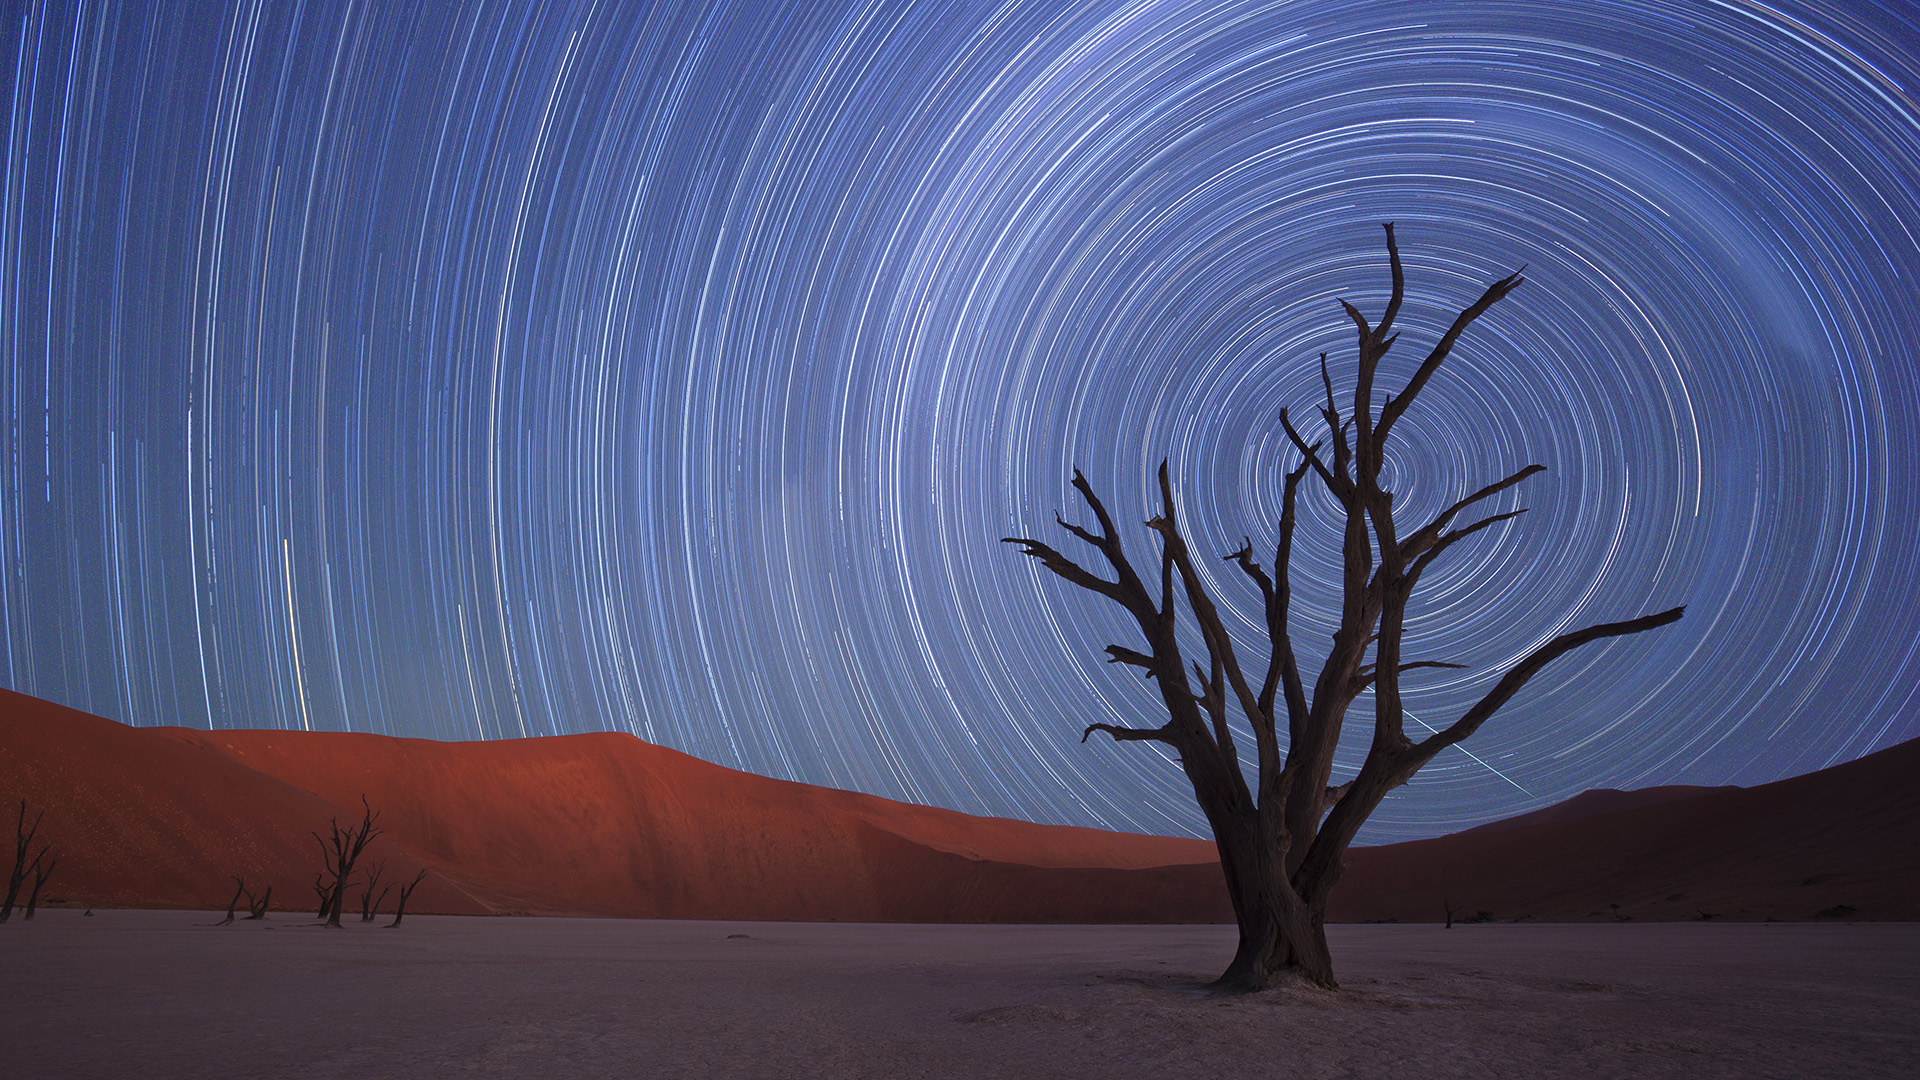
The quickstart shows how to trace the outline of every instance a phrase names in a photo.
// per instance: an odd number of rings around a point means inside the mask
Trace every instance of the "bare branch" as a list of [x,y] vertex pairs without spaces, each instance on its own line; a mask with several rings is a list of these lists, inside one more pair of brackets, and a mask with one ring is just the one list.
[[1356,326],[1358,336],[1361,341],[1364,350],[1366,342],[1373,336],[1373,330],[1362,313],[1352,304],[1344,299],[1339,299],[1340,305]]
[[1391,293],[1389,302],[1382,316],[1381,321],[1375,332],[1383,337],[1389,334],[1393,322],[1401,305],[1404,295],[1404,271],[1394,234],[1394,223],[1385,223],[1383,227],[1385,232],[1391,271]]
[[1274,666],[1278,666],[1280,687],[1285,695],[1291,729],[1305,721],[1308,707],[1295,653],[1291,645],[1289,625],[1291,592],[1290,573],[1292,549],[1297,519],[1296,511],[1298,487],[1310,465],[1304,462],[1287,474],[1283,490],[1282,510],[1275,556],[1277,583],[1272,603],[1267,612],[1271,647],[1269,671],[1263,685],[1261,700],[1263,711],[1272,714],[1275,678]]
[[1118,543],[1113,521],[1101,501],[1093,491],[1090,484],[1080,470],[1075,468],[1071,485],[1081,493],[1083,499],[1094,512],[1101,527],[1105,543]]
[[1460,313],[1401,393],[1389,399],[1383,408],[1375,433],[1375,442],[1383,447],[1393,425],[1417,396],[1434,373],[1446,359],[1459,337],[1469,325],[1525,280],[1519,271],[1491,284],[1476,302]]
[[1243,537],[1243,546],[1235,551],[1222,556],[1223,561],[1236,562],[1244,573],[1254,580],[1260,589],[1263,596],[1270,598],[1274,592],[1274,583],[1262,566],[1252,559],[1252,547],[1250,539]]
[[1156,662],[1151,656],[1116,645],[1109,645],[1105,650],[1109,655],[1108,663],[1120,663],[1144,668],[1143,677],[1151,677],[1156,666]]
[[1104,548],[1105,538],[1098,536],[1083,528],[1066,521],[1056,512],[1055,521],[1058,525],[1089,544],[1099,548]]
[[1084,744],[1093,732],[1100,731],[1107,733],[1117,742],[1132,741],[1157,741],[1172,745],[1176,745],[1167,727],[1151,729],[1130,728],[1102,723],[1096,723],[1087,726],[1080,741]]
[[[1418,661],[1399,664],[1397,670],[1401,672],[1418,669],[1464,669],[1467,665],[1456,663],[1436,661]],[[1371,678],[1377,668],[1375,664],[1366,664],[1359,673],[1364,677]]]
[[1124,604],[1125,598],[1120,586],[1116,583],[1094,575],[1047,544],[1026,538],[1014,537],[1004,537],[1000,542],[1021,545],[1023,549],[1022,553],[1034,558],[1051,571],[1073,584],[1111,598]]
[[1510,512],[1494,515],[1463,528],[1448,532],[1415,560],[1408,572],[1409,580],[1417,579],[1426,568],[1453,545],[1495,524],[1516,518],[1526,512],[1525,507]]
[[1150,623],[1168,621],[1172,616],[1171,607],[1157,610],[1126,555],[1116,534],[1113,519],[1080,470],[1075,469],[1072,484],[1095,514],[1103,534],[1096,544],[1116,573],[1116,591],[1105,593],[1128,608],[1151,641],[1154,632],[1148,628]]
[[1487,485],[1453,504],[1427,524],[1410,536],[1402,545],[1403,558],[1412,559],[1435,542],[1460,511],[1473,504],[1514,486],[1539,472],[1545,471],[1545,465],[1532,464],[1497,482]]
[[1559,636],[1532,652],[1511,670],[1474,706],[1457,721],[1414,747],[1412,759],[1422,764],[1440,750],[1457,743],[1470,736],[1536,674],[1557,658],[1582,645],[1604,638],[1634,634],[1675,622],[1684,614],[1685,606],[1634,619],[1595,625]]
[[[1170,480],[1167,464],[1163,462],[1159,471],[1159,482],[1166,512],[1148,524],[1162,534],[1168,557],[1179,572],[1188,602],[1217,669],[1224,671],[1226,682],[1233,690],[1245,714],[1251,719],[1260,715],[1257,697],[1248,686],[1240,669],[1231,639],[1220,619],[1217,608],[1204,588],[1175,522]],[[1215,716],[1216,740],[1228,761],[1235,760],[1231,734],[1222,716]]]
[[[1449,662],[1431,661],[1419,661],[1399,664],[1397,670],[1401,673],[1418,669],[1464,669],[1467,665]],[[1359,673],[1360,687],[1363,689],[1374,681],[1376,673],[1375,665],[1370,664],[1364,666]]]
[[[1307,462],[1321,477],[1331,490],[1338,492],[1344,487],[1344,476],[1337,480],[1318,456],[1319,441],[1312,444],[1307,443],[1290,422],[1288,410],[1284,408],[1279,412],[1279,419],[1283,429],[1297,449],[1301,451]],[[1344,445],[1343,439],[1336,446]]]

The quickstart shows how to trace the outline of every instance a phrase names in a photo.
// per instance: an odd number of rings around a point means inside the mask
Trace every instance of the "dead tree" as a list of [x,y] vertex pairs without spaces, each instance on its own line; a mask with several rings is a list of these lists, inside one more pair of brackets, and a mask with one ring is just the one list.
[[246,886],[243,878],[235,876],[236,889],[231,898],[229,906],[222,921],[216,925],[228,925],[235,921],[235,915],[238,908],[241,896],[246,892]]
[[0,923],[10,918],[18,899],[20,889],[28,873],[32,872],[36,878],[34,897],[53,867],[49,864],[43,871],[40,865],[50,851],[50,844],[43,842],[38,852],[29,861],[28,854],[44,816],[44,809],[37,815],[32,825],[28,826],[25,819],[27,803],[24,797],[20,802],[16,828],[16,857],[10,872],[4,901],[0,901]]
[[33,862],[34,884],[23,916],[24,920],[32,920],[35,916],[38,898],[45,883],[50,877],[57,864],[57,858],[48,859],[43,866],[40,859],[50,854],[50,847],[44,847]]
[[342,830],[336,818],[330,820],[330,836],[323,839],[316,831],[312,834],[321,847],[325,868],[320,880],[332,877],[326,884],[327,893],[323,909],[329,927],[339,928],[345,895],[355,865],[368,843],[382,832],[377,826],[378,815],[372,812],[364,794],[362,823]]
[[224,919],[217,925],[227,925],[234,921],[241,897],[244,895],[249,913],[245,921],[264,920],[269,907],[272,888],[271,883],[257,899],[242,877],[235,876],[236,891],[231,900]]
[[[1147,650],[1109,646],[1109,661],[1140,667],[1156,684],[1169,720],[1159,728],[1089,724],[1081,740],[1100,730],[1118,741],[1155,741],[1172,747],[1213,832],[1239,929],[1237,953],[1214,987],[1224,991],[1253,992],[1294,976],[1329,989],[1337,986],[1322,924],[1350,842],[1381,800],[1441,751],[1471,736],[1542,668],[1569,651],[1594,640],[1636,633],[1679,620],[1683,608],[1564,633],[1531,652],[1450,725],[1417,742],[1405,735],[1401,676],[1410,669],[1460,666],[1403,657],[1407,608],[1422,574],[1454,545],[1521,512],[1494,513],[1458,526],[1460,515],[1543,470],[1537,463],[1478,489],[1412,530],[1396,519],[1393,493],[1381,488],[1380,476],[1392,430],[1471,323],[1522,282],[1518,273],[1498,280],[1456,317],[1399,394],[1376,394],[1377,365],[1398,337],[1391,332],[1404,295],[1403,271],[1391,224],[1385,229],[1393,286],[1378,326],[1342,301],[1358,332],[1359,359],[1349,414],[1340,411],[1324,353],[1320,359],[1328,443],[1305,440],[1283,408],[1278,421],[1302,459],[1285,477],[1271,576],[1255,559],[1251,542],[1226,555],[1260,591],[1270,646],[1263,678],[1249,679],[1179,529],[1165,462],[1159,469],[1161,512],[1145,523],[1161,541],[1158,580],[1150,587],[1130,563],[1109,513],[1078,469],[1072,482],[1098,523],[1098,531],[1055,520],[1102,555],[1113,576],[1095,574],[1041,541],[1007,537],[1057,576],[1119,604],[1138,625]],[[1289,631],[1289,578],[1299,485],[1312,472],[1343,512],[1342,599],[1338,628],[1312,689],[1305,684]],[[1334,755],[1348,707],[1371,687],[1374,707],[1372,743],[1357,777],[1330,787]],[[1189,667],[1175,633],[1177,594],[1197,623],[1207,656]],[[1256,781],[1249,785],[1228,719],[1234,706],[1243,714],[1255,738]]]
[[325,872],[316,873],[316,877],[313,887],[318,899],[317,918],[325,919],[329,913],[332,900],[332,886],[327,880]]
[[385,897],[393,887],[392,882],[375,897],[373,890],[377,886],[385,868],[383,863],[376,861],[371,863],[371,867],[363,893],[361,917],[361,922],[370,922],[374,920],[377,909],[384,901]]
[[424,878],[427,870],[423,867],[410,884],[402,886],[393,921],[384,928],[394,928],[400,926],[404,915],[405,906],[413,892]]

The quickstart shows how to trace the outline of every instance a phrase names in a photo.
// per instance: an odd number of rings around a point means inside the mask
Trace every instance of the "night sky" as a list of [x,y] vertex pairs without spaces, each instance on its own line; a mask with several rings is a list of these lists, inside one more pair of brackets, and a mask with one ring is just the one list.
[[[981,813],[1167,833],[1204,829],[1176,766],[1149,745],[1077,741],[1086,723],[1162,723],[1157,694],[1100,650],[1140,642],[1123,614],[996,541],[1025,534],[1089,556],[1052,519],[1084,520],[1068,479],[1081,467],[1146,560],[1152,469],[1169,456],[1181,515],[1200,553],[1270,548],[1290,450],[1276,413],[1313,414],[1320,350],[1350,374],[1354,339],[1336,297],[1378,314],[1388,288],[1381,222],[1396,222],[1410,287],[1386,381],[1396,387],[1460,306],[1522,264],[1528,282],[1478,324],[1397,430],[1387,478],[1408,523],[1531,461],[1549,468],[1496,508],[1531,512],[1452,551],[1417,596],[1408,655],[1472,665],[1409,677],[1415,719],[1448,722],[1530,648],[1575,626],[1689,605],[1682,623],[1573,654],[1384,805],[1363,841],[1427,836],[1603,787],[1762,782],[1827,766],[1920,734],[1920,496],[1910,474],[1920,423],[1920,6],[1892,0],[891,2],[67,2],[0,6],[6,150],[0,228],[0,685],[135,724],[342,730],[466,740],[618,729],[731,767]],[[1313,671],[1336,618],[1333,501],[1308,484],[1296,571],[1295,638]],[[1244,654],[1260,655],[1258,594],[1228,563],[1205,560]],[[1356,768],[1371,711],[1361,702],[1343,770]]]

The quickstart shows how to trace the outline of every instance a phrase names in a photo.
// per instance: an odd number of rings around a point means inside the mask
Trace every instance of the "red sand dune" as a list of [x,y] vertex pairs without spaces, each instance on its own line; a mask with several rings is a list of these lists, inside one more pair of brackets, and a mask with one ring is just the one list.
[[[225,903],[235,874],[275,886],[276,908],[309,906],[320,853],[310,833],[334,817],[357,822],[365,793],[387,832],[369,849],[400,878],[431,870],[409,909],[426,912],[871,921],[1184,922],[1231,920],[1211,843],[988,819],[741,773],[613,733],[457,744],[359,734],[133,728],[0,689],[0,804],[47,810],[42,832],[61,854],[51,894],[87,904],[205,908]],[[1449,901],[1457,913],[1550,919],[1613,918],[1670,919],[1699,917],[1806,919],[1843,904],[1863,919],[1920,917],[1920,800],[1905,782],[1920,766],[1919,741],[1815,774],[1759,787],[1592,792],[1531,815],[1434,840],[1357,850],[1329,914],[1336,920],[1438,921]]]
[[1177,922],[1229,919],[1211,843],[983,818],[741,773],[613,732],[498,742],[448,743],[361,734],[133,728],[0,689],[0,799],[48,811],[41,835],[59,848],[61,863],[49,893],[87,903],[206,908],[226,903],[234,874],[274,885],[278,907],[309,905],[320,852],[310,832],[336,817],[358,821],[365,793],[386,832],[368,851],[408,877],[422,864],[432,870],[409,910],[469,913],[874,921]]

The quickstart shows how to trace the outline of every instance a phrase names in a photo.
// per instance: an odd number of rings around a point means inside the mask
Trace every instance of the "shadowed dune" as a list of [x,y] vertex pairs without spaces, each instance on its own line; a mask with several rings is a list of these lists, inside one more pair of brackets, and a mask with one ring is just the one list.
[[1631,810],[1689,799],[1705,794],[1739,790],[1732,786],[1717,787],[1672,785],[1635,790],[1593,789],[1543,809],[1467,829],[1456,835],[1466,835],[1500,831],[1547,822],[1557,822]]
[[[741,773],[613,732],[497,742],[449,743],[362,734],[133,728],[0,689],[0,802],[48,811],[42,834],[62,856],[50,895],[86,904],[207,908],[225,904],[235,873],[274,887],[276,909],[310,908],[320,852],[310,833],[334,817],[357,822],[364,792],[387,832],[369,850],[400,878],[431,869],[409,908],[421,912],[920,922],[1230,922],[1212,843],[989,819]],[[1449,900],[1457,913],[1553,919],[1632,918],[1812,919],[1822,912],[1883,920],[1920,917],[1920,801],[1905,782],[1920,766],[1920,743],[1909,743],[1830,770],[1755,788],[1674,788],[1588,793],[1540,812],[1434,840],[1357,850],[1329,914],[1335,920],[1439,921]]]
[[[1911,740],[1849,763],[1751,788],[1662,788],[1639,792],[1591,792],[1533,815],[1425,841],[1354,850],[1351,867],[1329,914],[1342,921],[1434,921],[1444,916],[1443,898],[1462,916],[1486,910],[1501,918],[1582,919],[1625,917],[1666,920],[1703,918],[1804,920],[1824,917],[1893,920],[1920,919],[1920,796],[1911,779],[1920,773],[1920,740]],[[1571,817],[1581,801],[1601,812]]]

